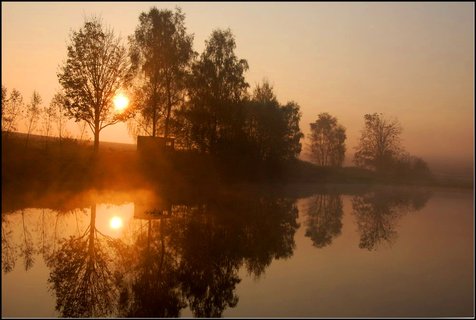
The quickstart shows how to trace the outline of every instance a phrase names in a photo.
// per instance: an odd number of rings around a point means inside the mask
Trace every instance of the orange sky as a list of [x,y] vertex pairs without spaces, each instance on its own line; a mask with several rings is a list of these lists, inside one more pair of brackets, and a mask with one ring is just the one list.
[[[100,15],[104,22],[125,38],[133,32],[138,23],[139,14],[154,5],[163,8],[181,7],[186,15],[186,27],[195,35],[194,48],[200,53],[212,29],[230,27],[236,38],[238,57],[247,59],[250,67],[245,77],[252,86],[266,77],[274,86],[278,99],[283,103],[293,100],[299,103],[303,114],[301,128],[307,135],[309,124],[322,112],[330,112],[347,128],[349,156],[358,140],[365,113],[382,112],[391,117],[397,117],[403,125],[403,141],[408,151],[418,156],[463,159],[472,159],[474,139],[474,3],[152,3],[56,3],[2,3],[2,84],[9,89],[18,88],[28,100],[34,89],[38,90],[45,102],[49,102],[54,92],[59,86],[56,75],[59,65],[66,57],[66,45],[70,29],[78,30],[87,15]],[[101,134],[101,141],[133,142],[124,124],[106,128]]]

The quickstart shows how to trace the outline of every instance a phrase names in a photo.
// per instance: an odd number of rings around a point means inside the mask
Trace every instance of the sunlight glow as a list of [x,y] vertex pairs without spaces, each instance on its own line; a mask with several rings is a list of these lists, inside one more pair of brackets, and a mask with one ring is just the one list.
[[124,95],[122,93],[117,95],[116,95],[113,100],[115,111],[121,113],[126,109],[129,103],[129,99]]
[[113,229],[118,229],[122,227],[123,226],[123,222],[122,218],[118,217],[119,216],[115,216],[111,218],[110,223],[110,227]]

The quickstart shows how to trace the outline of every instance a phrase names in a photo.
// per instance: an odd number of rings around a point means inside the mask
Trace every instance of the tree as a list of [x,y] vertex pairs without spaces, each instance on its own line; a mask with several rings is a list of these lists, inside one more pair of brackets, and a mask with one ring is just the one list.
[[45,144],[45,148],[47,145],[48,141],[48,137],[49,137],[53,127],[53,123],[58,116],[58,109],[55,105],[50,103],[50,104],[44,106],[41,113],[42,119],[42,126],[43,132],[46,137]]
[[2,120],[3,118],[4,108],[6,107],[6,103],[7,105],[9,98],[8,100],[7,93],[8,95],[7,89],[6,87],[2,85]]
[[259,160],[266,161],[288,161],[297,157],[301,150],[301,145],[300,140],[303,136],[299,127],[299,122],[301,117],[300,108],[298,104],[294,102],[289,102],[282,106],[277,100],[272,87],[266,80],[261,85],[257,85],[253,93],[251,102],[248,104],[246,112],[246,123],[244,129],[254,145],[255,152],[258,156]]
[[190,107],[186,115],[192,125],[191,132],[192,139],[200,150],[217,154],[219,142],[225,140],[232,133],[236,117],[235,113],[238,109],[237,105],[242,102],[247,95],[246,91],[249,86],[244,77],[244,72],[249,68],[246,60],[237,58],[234,51],[236,47],[235,39],[230,29],[213,31],[198,62],[193,65],[191,78],[188,87],[190,99]]
[[292,101],[281,107],[281,112],[282,112],[286,130],[284,136],[284,149],[283,158],[287,161],[295,159],[299,155],[301,151],[302,147],[300,140],[302,139],[303,135],[300,130],[299,123],[302,115],[300,111],[300,106],[296,102]]
[[342,166],[345,154],[345,141],[346,137],[345,128],[338,123],[336,118],[327,113],[321,113],[315,122],[310,124],[311,131],[310,138],[311,141],[310,148],[312,160],[320,166],[329,166],[338,167]]
[[70,118],[74,118],[77,122],[82,121],[86,122],[94,135],[94,152],[97,153],[99,146],[99,135],[102,129],[125,119],[129,116],[131,112],[114,113],[112,106],[113,98],[128,85],[131,77],[131,70],[126,48],[121,44],[121,40],[115,37],[113,30],[104,28],[99,18],[86,19],[82,28],[78,31],[73,30],[67,50],[67,60],[62,66],[58,75],[59,81],[63,88],[66,100],[66,108]]
[[34,91],[31,100],[30,104],[27,105],[26,115],[27,127],[27,136],[25,145],[27,146],[29,141],[30,134],[35,130],[36,126],[41,114],[41,105],[42,101],[41,97],[38,92]]
[[365,122],[365,126],[362,131],[359,144],[356,148],[356,152],[354,156],[354,161],[358,166],[366,168],[374,169],[380,173],[391,168],[395,160],[402,151],[400,143],[400,134],[403,132],[401,126],[397,119],[391,120],[384,118],[382,114],[373,113],[364,115]]
[[14,89],[11,91],[9,98],[7,98],[7,88],[2,85],[2,132],[4,132],[8,135],[9,133],[17,130],[16,126],[19,119],[22,115],[23,111],[23,98],[21,94],[18,90]]
[[134,68],[139,71],[139,84],[135,89],[135,96],[141,96],[136,104],[140,112],[138,122],[140,130],[148,132],[151,136],[156,136],[160,118],[164,119],[164,138],[169,137],[172,111],[184,101],[185,87],[185,79],[189,71],[192,60],[195,54],[193,50],[193,35],[186,34],[186,29],[184,24],[185,16],[178,7],[174,13],[170,10],[159,10],[153,6],[148,13],[142,13],[139,18],[140,24],[136,29],[134,35],[130,37],[131,51],[130,53]]
[[67,119],[65,119],[65,113],[67,112],[66,107],[67,100],[66,99],[63,93],[59,92],[57,92],[53,97],[50,103],[50,108],[51,108],[55,109],[54,114],[55,115],[53,120],[55,123],[56,127],[58,131],[58,136],[60,141],[60,145],[61,145],[62,137],[63,136],[65,123]]
[[393,169],[395,176],[401,179],[410,180],[432,180],[432,175],[427,163],[422,159],[418,157],[410,155],[406,152],[402,152],[399,156],[395,161],[394,169]]

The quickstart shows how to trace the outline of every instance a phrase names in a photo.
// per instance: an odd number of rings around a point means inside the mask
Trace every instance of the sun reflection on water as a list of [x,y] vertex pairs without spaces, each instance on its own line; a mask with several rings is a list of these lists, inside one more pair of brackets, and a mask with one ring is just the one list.
[[123,220],[122,218],[118,216],[115,216],[111,218],[109,224],[112,229],[119,229],[123,227]]

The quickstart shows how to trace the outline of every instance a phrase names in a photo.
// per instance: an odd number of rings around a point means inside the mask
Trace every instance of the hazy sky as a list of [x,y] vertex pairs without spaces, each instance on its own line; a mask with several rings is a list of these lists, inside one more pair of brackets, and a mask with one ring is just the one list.
[[[403,125],[403,142],[409,152],[423,157],[434,156],[461,158],[473,158],[474,105],[474,3],[216,3],[162,3],[158,2],[110,3],[91,2],[85,3],[2,3],[2,83],[9,89],[18,88],[28,100],[35,88],[47,103],[59,86],[56,74],[59,65],[66,57],[66,46],[70,31],[81,27],[85,16],[100,15],[104,22],[125,38],[137,27],[139,14],[155,5],[159,8],[181,7],[186,15],[186,25],[189,32],[195,34],[194,47],[200,53],[203,49],[205,40],[215,28],[231,28],[236,38],[238,57],[246,59],[251,67],[245,76],[252,87],[266,77],[273,85],[278,98],[283,103],[293,100],[300,104],[302,112],[301,128],[307,136],[310,123],[323,111],[336,116],[347,129],[347,155],[352,154],[359,137],[365,113],[381,112],[390,117],[397,117]],[[101,134],[101,141],[133,142],[124,124],[106,128]]]

